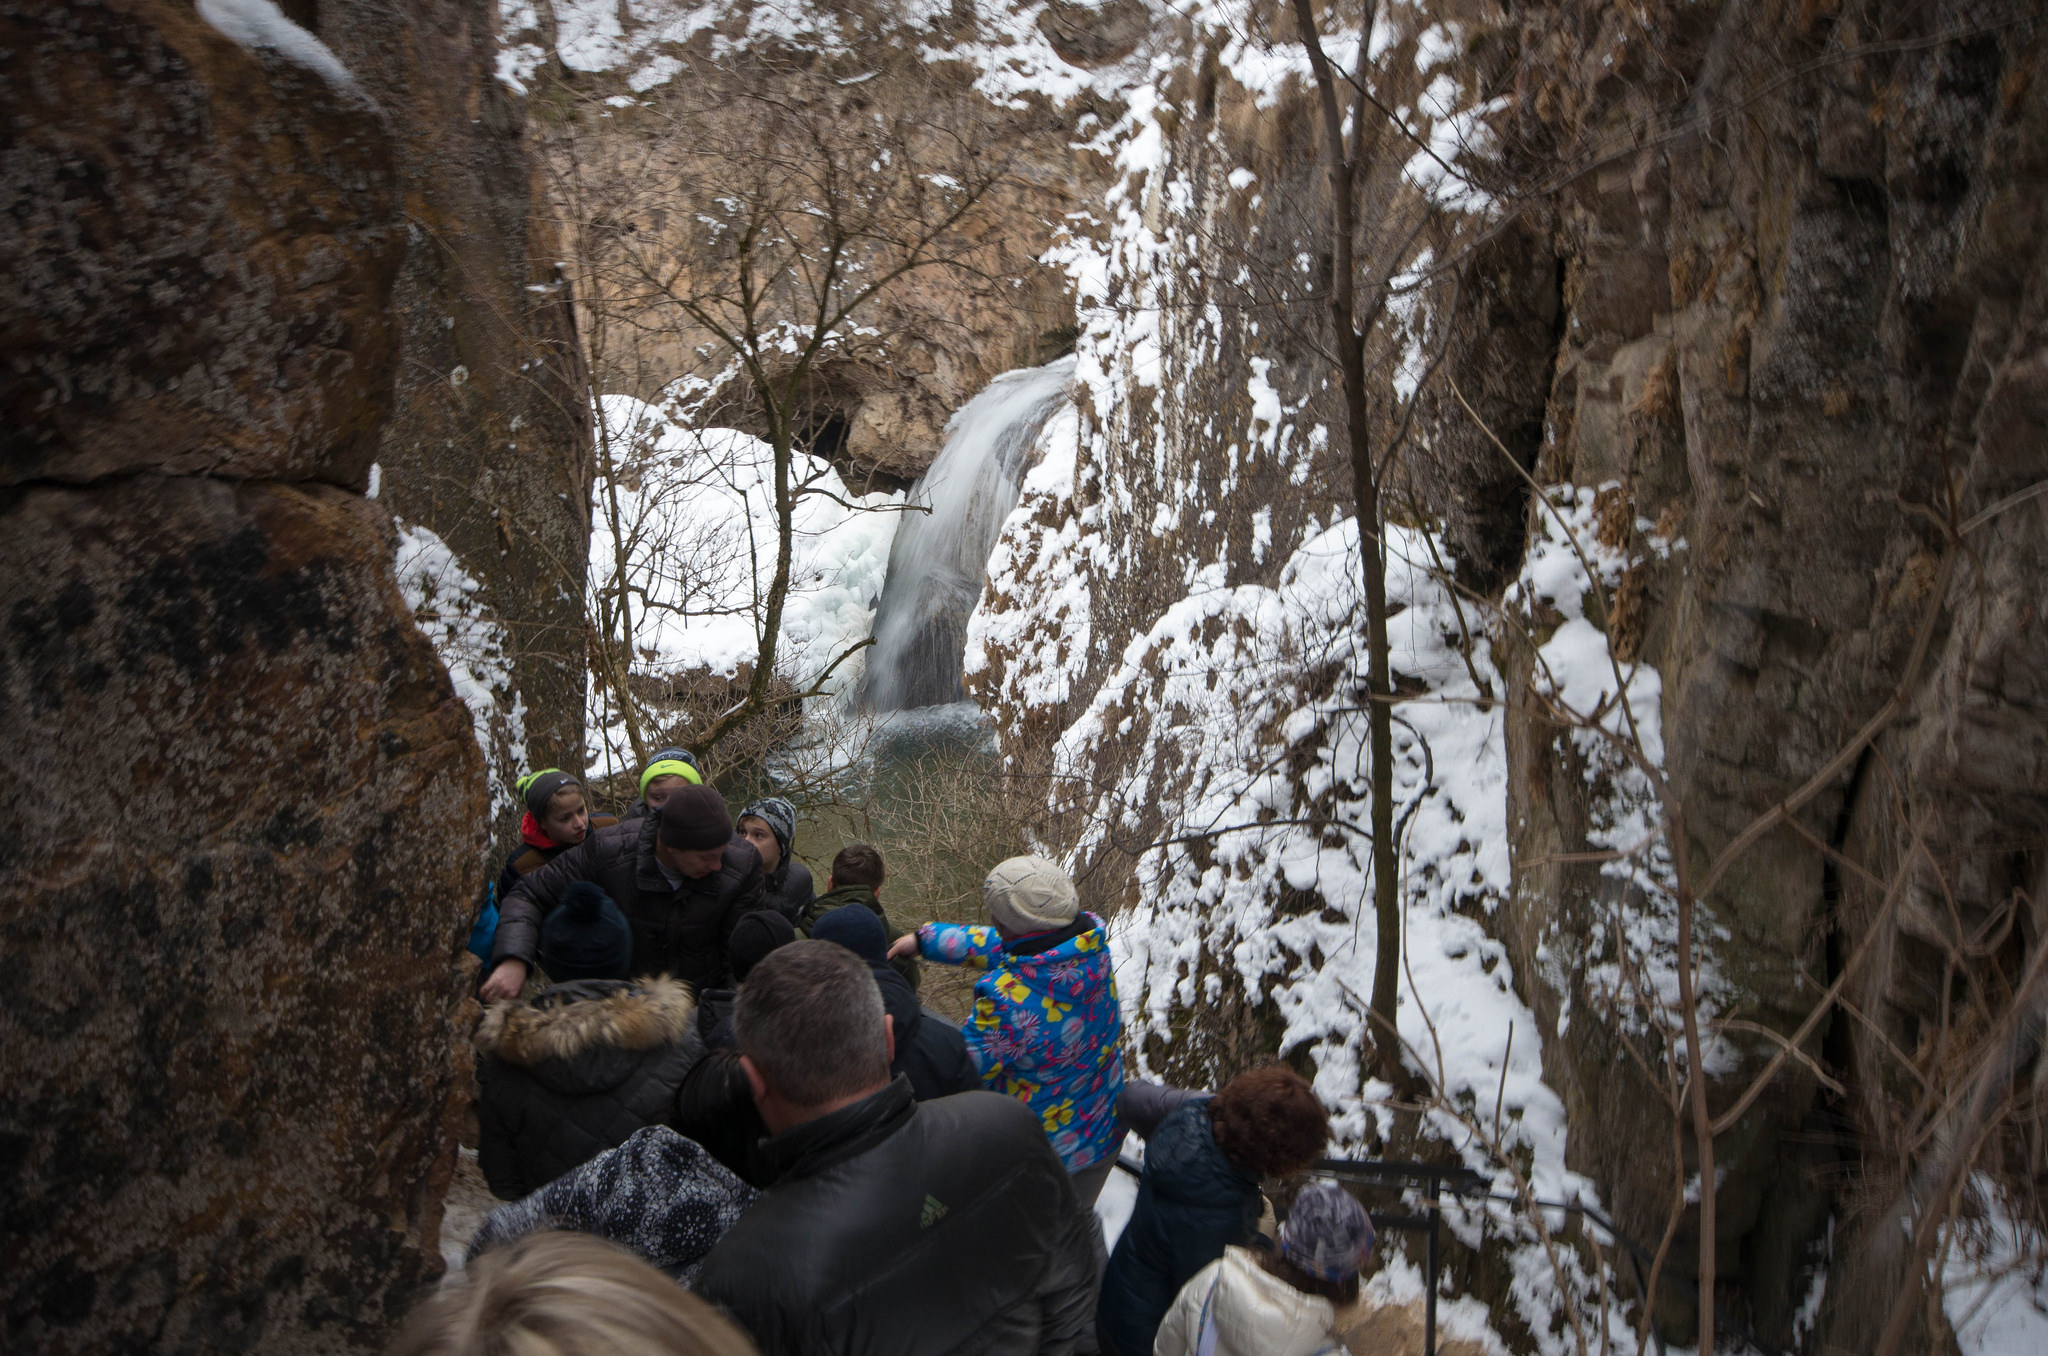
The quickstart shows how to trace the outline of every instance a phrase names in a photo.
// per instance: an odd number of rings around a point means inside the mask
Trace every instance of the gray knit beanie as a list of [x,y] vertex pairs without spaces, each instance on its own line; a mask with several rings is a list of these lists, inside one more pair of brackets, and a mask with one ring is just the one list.
[[1041,856],[1031,855],[1007,858],[990,873],[983,885],[983,901],[991,919],[1004,931],[1019,936],[1058,930],[1074,922],[1079,910],[1078,896],[1072,883],[1060,866]]
[[1279,1253],[1300,1268],[1321,1280],[1340,1283],[1357,1274],[1370,1256],[1376,1237],[1368,1213],[1351,1194],[1330,1183],[1317,1183],[1297,1196],[1286,1220],[1278,1227]]
[[751,817],[761,819],[769,828],[777,842],[781,857],[788,858],[791,852],[796,821],[796,809],[789,800],[778,797],[769,797],[749,804],[740,814],[739,819]]

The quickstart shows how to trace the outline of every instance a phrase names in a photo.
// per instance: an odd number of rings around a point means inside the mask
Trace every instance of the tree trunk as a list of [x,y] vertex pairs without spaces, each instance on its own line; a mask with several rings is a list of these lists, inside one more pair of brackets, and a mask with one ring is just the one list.
[[[1329,305],[1349,441],[1367,617],[1369,746],[1371,757],[1371,853],[1377,941],[1371,1008],[1376,1073],[1392,1083],[1402,1072],[1396,1019],[1401,929],[1398,850],[1393,831],[1392,687],[1390,673],[1382,513],[1377,469],[1371,445],[1364,335],[1358,329],[1355,291],[1355,191],[1359,156],[1347,154],[1334,77],[1320,42],[1310,0],[1293,0],[1293,10],[1318,88],[1323,124],[1323,153],[1330,196],[1331,259]],[[1361,47],[1359,79],[1362,91],[1366,61]],[[1364,31],[1369,34],[1372,15],[1368,8]],[[1354,117],[1363,118],[1363,103]]]

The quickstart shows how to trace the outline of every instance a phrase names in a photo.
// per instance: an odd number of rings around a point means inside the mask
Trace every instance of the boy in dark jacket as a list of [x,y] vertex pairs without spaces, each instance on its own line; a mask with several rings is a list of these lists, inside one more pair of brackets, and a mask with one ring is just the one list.
[[[886,937],[897,935],[878,896],[887,876],[886,868],[879,850],[867,844],[853,844],[841,849],[834,857],[828,879],[828,890],[805,907],[797,921],[799,934],[808,937],[814,924],[826,914],[852,904],[858,904],[870,910],[881,921]],[[916,956],[892,958],[892,965],[914,990],[920,987],[921,973]]]
[[888,939],[882,922],[870,910],[855,903],[822,916],[813,927],[811,938],[843,945],[867,963],[881,990],[886,1014],[892,1023],[895,1050],[890,1073],[907,1077],[919,1102],[983,1088],[981,1076],[959,1030],[943,1017],[922,1007],[908,983],[887,962]]
[[1328,1114],[1305,1081],[1285,1066],[1271,1064],[1236,1077],[1215,1097],[1147,1084],[1131,1084],[1119,1100],[1120,1118],[1147,1140],[1145,1165],[1132,1215],[1112,1254],[1103,1281],[1097,1328],[1105,1351],[1115,1356],[1150,1356],[1162,1320],[1188,1279],[1223,1255],[1226,1246],[1252,1243],[1262,1211],[1260,1180],[1302,1172],[1323,1151],[1329,1135]]
[[718,985],[727,972],[725,945],[740,918],[760,906],[762,882],[758,856],[750,843],[734,837],[731,817],[715,788],[691,785],[672,795],[657,815],[600,830],[541,870],[523,878],[505,903],[493,949],[493,967],[480,992],[486,1002],[518,996],[537,952],[541,924],[573,882],[588,879],[618,903],[633,932],[632,975],[673,975],[700,990]]
[[477,1035],[479,1096],[479,1164],[494,1194],[505,1200],[523,1197],[650,1125],[667,1122],[677,1089],[704,1051],[694,1028],[694,1003],[686,985],[664,978],[637,985],[619,981],[580,980],[550,988],[527,1002],[496,1002],[486,1013]]
[[816,895],[811,871],[792,856],[796,817],[795,807],[785,798],[769,797],[746,806],[737,820],[738,832],[755,846],[762,859],[764,875],[764,903],[795,923],[802,919]]

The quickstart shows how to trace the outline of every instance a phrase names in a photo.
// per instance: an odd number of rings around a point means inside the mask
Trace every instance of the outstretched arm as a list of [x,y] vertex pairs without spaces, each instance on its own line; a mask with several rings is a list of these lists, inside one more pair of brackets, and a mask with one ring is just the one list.
[[591,851],[593,836],[521,879],[504,898],[492,950],[490,974],[479,993],[486,1002],[518,997],[536,957],[542,922],[570,884],[586,877],[585,864]]
[[1167,1116],[1189,1101],[1206,1099],[1213,1094],[1202,1091],[1176,1088],[1153,1082],[1131,1080],[1126,1083],[1117,1100],[1117,1115],[1123,1124],[1148,1140]]
[[[909,941],[916,953],[929,960],[944,964],[961,965],[980,970],[990,969],[1002,959],[1004,947],[1000,933],[993,927],[959,925],[933,922],[924,924],[916,932],[897,942],[898,947]],[[902,954],[912,954],[907,948]],[[892,956],[898,953],[892,948]]]

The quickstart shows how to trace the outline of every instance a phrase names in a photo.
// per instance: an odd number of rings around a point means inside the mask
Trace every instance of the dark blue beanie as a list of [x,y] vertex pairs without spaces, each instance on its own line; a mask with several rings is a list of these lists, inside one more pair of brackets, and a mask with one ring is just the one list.
[[593,882],[577,881],[565,888],[560,903],[543,922],[538,957],[541,967],[555,984],[587,979],[625,980],[629,977],[632,955],[632,931],[618,906]]
[[795,930],[789,920],[773,909],[760,909],[745,914],[738,921],[727,943],[728,965],[736,982],[743,981],[754,965],[771,952],[796,940]]
[[838,908],[823,915],[812,925],[810,936],[813,940],[836,942],[867,962],[880,962],[886,959],[889,940],[880,917],[866,905],[857,903]]

